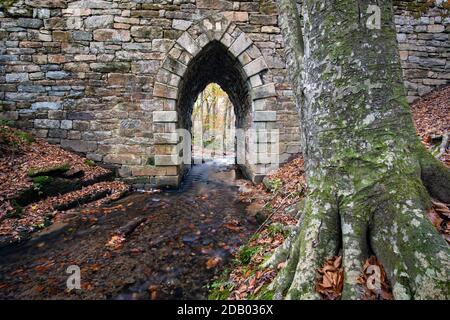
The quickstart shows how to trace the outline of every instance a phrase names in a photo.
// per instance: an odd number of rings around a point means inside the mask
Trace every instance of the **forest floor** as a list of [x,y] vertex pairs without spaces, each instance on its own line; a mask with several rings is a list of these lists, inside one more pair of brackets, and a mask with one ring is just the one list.
[[98,205],[110,202],[119,198],[128,192],[129,186],[124,183],[113,180],[112,172],[107,169],[97,166],[94,162],[50,144],[23,131],[3,125],[0,128],[0,248],[29,238],[32,233],[48,226],[57,214],[68,209],[84,204]]
[[[241,194],[242,201],[251,204],[256,201],[261,206],[266,220],[251,239],[236,255],[233,265],[224,271],[211,285],[210,299],[229,299],[233,300],[252,299],[271,299],[270,293],[266,290],[284,264],[280,263],[274,270],[260,267],[284,241],[297,221],[292,217],[301,209],[306,190],[303,157],[299,155],[265,178],[264,183],[251,189],[246,193]],[[418,135],[429,150],[445,164],[450,167],[450,146],[447,138],[450,133],[450,85],[437,91],[430,93],[414,103],[411,108]],[[364,289],[366,300],[384,299],[388,300],[393,299],[390,286],[383,267],[373,255],[365,263],[359,280]],[[327,260],[318,272],[319,276],[316,285],[316,289],[323,299],[335,300],[340,298],[344,282],[342,262],[342,256],[336,256]],[[427,213],[432,223],[445,239],[450,243],[450,204],[446,204],[433,200],[433,205]],[[381,271],[381,290],[370,290],[366,285],[371,274],[369,266],[378,265]]]

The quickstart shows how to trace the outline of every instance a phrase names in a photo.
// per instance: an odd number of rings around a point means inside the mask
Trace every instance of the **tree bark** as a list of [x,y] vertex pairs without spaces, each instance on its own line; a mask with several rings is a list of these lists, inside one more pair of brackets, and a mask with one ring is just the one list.
[[[287,263],[272,285],[276,298],[301,299],[319,299],[315,290],[316,272],[326,259],[342,251],[345,281],[343,299],[357,299],[362,297],[362,289],[357,281],[365,260],[374,253],[384,266],[396,299],[450,299],[450,248],[425,215],[430,205],[430,195],[444,202],[450,202],[450,170],[429,154],[416,135],[404,89],[393,20],[392,0],[365,1],[331,0],[320,1],[304,0],[302,7],[304,35],[298,25],[299,18],[294,0],[277,0],[288,57],[294,61],[292,68],[296,95],[303,94],[300,105],[302,118],[303,148],[308,185],[308,196],[295,233],[267,263],[274,264],[287,257]],[[368,5],[377,5],[381,13],[381,28],[372,28],[366,24],[372,13],[368,13]]]

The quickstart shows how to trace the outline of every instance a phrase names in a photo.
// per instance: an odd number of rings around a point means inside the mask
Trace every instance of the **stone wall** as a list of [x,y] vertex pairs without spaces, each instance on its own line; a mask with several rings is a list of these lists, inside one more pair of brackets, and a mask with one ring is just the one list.
[[[189,104],[202,85],[208,81],[222,82],[233,101],[238,120],[258,129],[280,129],[280,159],[284,162],[290,155],[299,152],[299,130],[298,117],[287,75],[284,59],[283,42],[278,26],[276,7],[273,0],[239,1],[215,0],[19,0],[6,12],[0,12],[0,117],[14,120],[17,126],[31,130],[39,136],[70,150],[85,154],[88,158],[115,167],[119,176],[139,185],[173,184],[179,181],[180,167],[167,161],[166,155],[172,151],[174,141],[173,132],[176,127],[189,127]],[[442,84],[449,82],[449,61],[448,50],[449,18],[443,18],[433,8],[422,12],[422,18],[415,18],[410,7],[398,2],[397,15],[398,34],[409,99],[413,99]],[[214,73],[200,69],[199,59],[205,63],[231,66]],[[192,75],[201,74],[207,79],[189,93],[189,82],[200,80]],[[218,60],[207,59],[203,49],[208,46],[215,55],[223,57]],[[255,173],[265,168],[262,164],[249,169]]]
[[395,1],[396,5],[396,10],[395,21],[397,28],[397,37],[399,44],[400,54],[408,97],[408,101],[412,102],[418,98],[440,86],[450,83],[450,18],[448,9],[441,8],[434,6],[429,8],[424,1]]
[[[162,160],[170,147],[161,143],[179,123],[166,120],[154,122],[154,112],[175,111],[176,96],[169,96],[177,89],[179,78],[194,53],[189,51],[181,55],[178,49],[186,45],[184,35],[187,31],[200,46],[207,45],[196,36],[193,27],[217,12],[229,22],[231,32],[222,41],[228,49],[242,33],[245,47],[235,58],[243,69],[262,68],[252,77],[248,76],[244,81],[250,84],[250,88],[261,86],[263,90],[270,89],[270,97],[265,96],[264,103],[257,103],[260,109],[249,112],[272,111],[275,118],[270,120],[280,131],[281,146],[280,151],[282,161],[299,151],[299,130],[297,113],[283,62],[283,46],[274,3],[270,1],[182,0],[167,1],[121,0],[67,1],[62,0],[21,0],[0,18],[1,54],[0,80],[2,105],[2,117],[15,120],[17,125],[68,149],[86,154],[87,158],[116,166],[120,176],[133,182],[143,184],[169,183],[174,180],[156,178],[179,175],[177,166],[153,166],[154,160]],[[175,65],[170,65],[171,56],[178,54]],[[168,99],[160,99],[162,90]],[[261,58],[252,64],[256,57]]]

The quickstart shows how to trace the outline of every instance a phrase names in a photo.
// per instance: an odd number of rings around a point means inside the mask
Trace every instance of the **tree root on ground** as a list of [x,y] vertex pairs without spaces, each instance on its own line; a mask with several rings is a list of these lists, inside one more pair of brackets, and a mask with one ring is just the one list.
[[[443,191],[439,188],[431,188],[426,179],[431,179],[441,187],[449,184],[450,179],[445,179],[450,170],[427,158],[421,173],[424,184],[415,176],[391,177],[359,193],[343,196],[338,200],[319,192],[312,192],[306,200],[305,208],[296,229],[274,253],[264,266],[276,266],[284,261],[285,265],[268,289],[274,290],[274,299],[321,299],[316,290],[317,271],[328,258],[342,253],[345,281],[341,299],[364,299],[364,289],[358,279],[363,272],[364,261],[374,254],[382,264],[393,289],[394,299],[450,299],[450,247],[438,233],[426,215],[426,211],[431,205],[430,198],[424,185],[428,187],[428,192],[442,201],[449,203],[448,190]],[[431,176],[429,172],[440,172],[439,176],[435,173]]]

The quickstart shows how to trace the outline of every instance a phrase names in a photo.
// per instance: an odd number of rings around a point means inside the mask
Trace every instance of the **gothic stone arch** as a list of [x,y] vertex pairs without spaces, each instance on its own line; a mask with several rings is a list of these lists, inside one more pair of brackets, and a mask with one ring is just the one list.
[[[176,145],[180,141],[176,129],[181,128],[190,129],[192,107],[198,94],[211,82],[216,82],[227,92],[234,106],[237,120],[237,128],[252,128],[261,132],[276,129],[277,114],[272,99],[276,96],[275,83],[264,83],[263,74],[270,71],[262,54],[245,33],[221,14],[214,14],[191,25],[176,41],[170,50],[156,76],[153,94],[156,103],[162,109],[153,112],[153,126],[155,150],[154,162],[156,167],[160,167],[165,174],[156,177],[155,184],[161,186],[177,186],[180,182],[184,172],[185,166],[175,161],[171,154],[177,152]],[[247,162],[242,166],[244,171],[252,181],[256,182],[261,180],[270,165],[258,156],[256,162]],[[261,140],[257,147],[259,152],[273,141]]]

